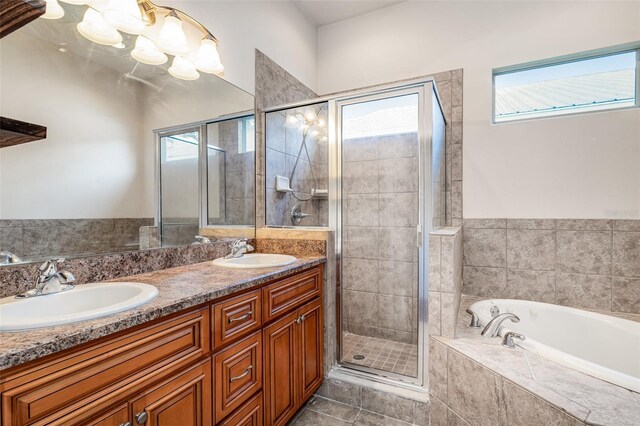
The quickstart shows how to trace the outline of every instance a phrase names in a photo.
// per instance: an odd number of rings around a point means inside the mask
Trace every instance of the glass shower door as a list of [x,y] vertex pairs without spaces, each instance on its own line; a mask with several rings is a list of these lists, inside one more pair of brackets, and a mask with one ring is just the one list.
[[160,199],[159,226],[161,245],[166,246],[184,245],[193,242],[195,237],[199,232],[199,165],[200,127],[191,127],[159,135],[160,162],[159,169]]
[[343,365],[397,379],[419,383],[419,335],[418,331],[420,290],[419,266],[421,239],[421,161],[421,89],[405,89],[339,102],[337,106],[339,118],[339,151],[341,155],[341,188],[340,219],[342,304],[340,361]]

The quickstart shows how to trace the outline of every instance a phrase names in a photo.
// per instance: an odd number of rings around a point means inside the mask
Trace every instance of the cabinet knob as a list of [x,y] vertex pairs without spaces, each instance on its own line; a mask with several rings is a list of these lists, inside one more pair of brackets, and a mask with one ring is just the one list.
[[137,423],[140,425],[144,425],[148,418],[148,414],[146,412],[142,412],[137,414],[136,414],[135,418]]

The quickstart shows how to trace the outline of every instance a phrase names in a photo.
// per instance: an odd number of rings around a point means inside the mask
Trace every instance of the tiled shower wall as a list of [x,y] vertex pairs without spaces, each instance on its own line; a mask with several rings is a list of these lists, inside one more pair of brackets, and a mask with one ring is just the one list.
[[265,227],[265,168],[265,156],[266,152],[265,141],[265,135],[264,110],[268,108],[316,98],[317,94],[307,87],[260,51],[256,49],[255,65],[256,69],[255,100],[256,134],[256,189],[256,228]]
[[462,237],[462,229],[458,227],[447,227],[430,233],[429,238],[428,299],[428,319],[429,323],[428,334],[432,336],[443,336],[453,338],[455,334],[456,322],[460,305],[463,284],[462,277],[462,254],[463,250]]
[[255,220],[255,198],[254,151],[240,152],[238,140],[238,120],[230,120],[219,123],[217,144],[225,151],[225,221],[221,224],[230,225],[253,225]]
[[50,219],[0,220],[0,251],[7,250],[12,252],[25,260],[33,259],[38,260],[55,256],[62,256],[74,254],[104,253],[133,250],[137,250],[139,246],[139,233],[140,227],[154,224],[154,218],[120,218],[116,219]]
[[[294,226],[290,213],[292,208],[297,205],[302,212],[312,215],[303,219],[299,226],[328,226],[328,198],[313,198],[308,201],[300,201],[290,193],[276,192],[276,176],[290,177],[301,148],[303,136],[300,127],[286,127],[287,110],[269,113],[266,116],[266,224],[274,226]],[[307,158],[303,148],[290,185],[300,198],[306,199],[311,196],[310,192],[314,185],[311,168],[315,176],[317,189],[328,189],[328,147],[326,142],[320,142],[319,137],[308,134],[306,141],[306,145],[311,162]],[[327,103],[313,107],[319,109],[318,115],[327,118]]]
[[343,140],[343,267],[344,302],[346,318],[345,331],[356,334],[393,340],[405,343],[416,343],[417,307],[418,300],[417,255],[415,240],[418,211],[418,135],[413,133]]
[[500,219],[464,219],[464,294],[485,297],[519,298],[589,309],[640,314],[640,220]]

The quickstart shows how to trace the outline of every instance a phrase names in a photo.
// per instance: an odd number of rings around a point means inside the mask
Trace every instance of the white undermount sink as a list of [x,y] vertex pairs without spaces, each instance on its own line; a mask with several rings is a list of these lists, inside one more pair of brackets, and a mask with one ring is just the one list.
[[131,282],[111,282],[79,285],[68,291],[23,299],[12,297],[0,299],[0,331],[17,331],[71,323],[102,317],[137,307],[155,298],[158,293],[157,288],[151,285]]
[[294,263],[296,259],[294,256],[279,254],[256,253],[254,254],[245,254],[240,257],[228,259],[222,258],[215,259],[213,262],[214,265],[220,266],[228,268],[245,269],[263,268],[283,266]]

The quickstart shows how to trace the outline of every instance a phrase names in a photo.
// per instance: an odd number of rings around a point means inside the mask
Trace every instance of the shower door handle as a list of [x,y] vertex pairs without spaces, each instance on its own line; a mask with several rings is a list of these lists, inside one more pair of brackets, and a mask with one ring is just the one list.
[[416,244],[418,248],[422,247],[422,225],[418,224],[416,228]]

